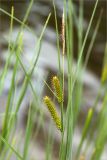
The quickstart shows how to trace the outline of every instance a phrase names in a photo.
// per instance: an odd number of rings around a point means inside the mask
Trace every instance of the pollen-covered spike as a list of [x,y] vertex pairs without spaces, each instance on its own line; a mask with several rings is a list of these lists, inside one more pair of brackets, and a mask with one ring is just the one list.
[[44,102],[48,108],[55,123],[57,127],[60,131],[62,130],[61,127],[61,120],[56,110],[55,105],[48,96],[45,96],[43,100],[44,100]]
[[60,104],[63,100],[63,94],[61,88],[60,82],[57,76],[54,76],[52,80],[52,83],[55,90],[58,101]]

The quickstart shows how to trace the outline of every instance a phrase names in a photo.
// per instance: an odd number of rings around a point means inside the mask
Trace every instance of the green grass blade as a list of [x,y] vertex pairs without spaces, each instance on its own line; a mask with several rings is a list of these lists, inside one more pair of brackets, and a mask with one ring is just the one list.
[[97,35],[100,24],[102,16],[102,12],[103,13],[101,10],[100,15],[99,17],[96,25],[94,31],[91,41],[91,42],[88,49],[85,60],[83,68],[85,69],[87,65],[89,58],[90,54],[92,50],[93,44],[94,46],[95,39]]
[[[7,102],[6,107],[4,120],[3,125],[2,135],[5,139],[7,137],[8,127],[9,117],[9,113],[11,110],[10,106],[11,107],[12,98],[14,91],[15,83],[15,79],[17,71],[18,65],[18,61],[16,58],[16,62],[14,67],[13,72],[11,83],[10,90],[9,90]],[[18,53],[16,54],[20,54],[20,48],[22,45],[22,41],[20,36],[19,43],[19,45],[16,52]],[[0,144],[0,151],[1,149],[2,148],[3,148],[2,144]]]
[[87,117],[85,123],[82,134],[80,142],[77,150],[76,159],[78,160],[80,154],[80,150],[81,151],[84,140],[86,138],[88,131],[88,129],[90,125],[90,123],[92,119],[93,114],[93,110],[91,109],[89,109]]
[[29,146],[31,134],[32,128],[33,123],[32,125],[31,109],[31,105],[33,104],[30,104],[29,109],[28,117],[26,130],[25,139],[24,147],[23,154],[23,160],[26,160],[27,158]]
[[3,143],[10,149],[11,149],[14,154],[21,160],[23,160],[22,156],[9,144],[0,134],[0,138]]
[[98,0],[96,0],[96,1],[92,14],[90,21],[88,26],[87,31],[85,35],[85,37],[83,41],[83,43],[79,56],[77,64],[77,68],[75,72],[75,76],[76,75],[75,79],[73,83],[73,88],[71,89],[73,89],[76,81],[76,76],[77,78],[79,68],[82,58],[85,45],[89,34],[90,28],[91,28],[94,17],[98,3]]
[[57,18],[56,9],[55,5],[54,0],[53,0],[54,14],[55,18],[55,22],[56,32],[57,42],[58,56],[58,62],[59,66],[58,64],[59,68],[59,76],[61,73],[61,68],[60,55],[60,49],[59,40],[59,36],[58,25]]
[[9,37],[10,37],[9,41],[8,48],[9,55],[6,61],[6,63],[3,70],[1,75],[0,76],[0,95],[1,95],[4,85],[5,78],[8,70],[8,68],[12,54],[11,53],[11,36],[13,28],[13,19],[14,13],[14,9],[12,6],[11,13],[11,17],[10,28],[10,32]]
[[[1,82],[1,86],[0,84],[1,87],[0,92],[2,92],[2,90],[3,86],[2,88],[4,81],[7,71],[11,58],[11,56],[14,51],[17,44],[17,42],[19,38],[21,32],[24,26],[23,24],[25,23],[30,12],[31,8],[33,4],[33,0],[31,0],[31,1],[27,10],[25,16],[23,20],[23,23],[21,25],[20,30],[17,37],[15,42],[11,50],[9,51],[11,52],[5,66],[4,70],[2,74],[2,78],[0,82]],[[13,17],[14,11],[12,6],[12,12],[10,16],[11,18],[11,23],[10,30],[12,33],[13,21]],[[9,43],[9,48],[11,46]]]

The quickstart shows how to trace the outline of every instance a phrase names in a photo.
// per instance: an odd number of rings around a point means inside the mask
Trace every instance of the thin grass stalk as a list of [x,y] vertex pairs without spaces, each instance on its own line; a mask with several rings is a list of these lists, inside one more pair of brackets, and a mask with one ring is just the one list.
[[[25,23],[29,14],[32,7],[33,3],[34,0],[31,0],[31,1],[27,10],[25,16],[23,20],[23,23],[21,25],[20,30],[18,34],[15,42],[11,50],[11,53],[6,64],[6,66],[4,72],[2,76],[3,78],[2,83],[5,78],[7,71],[7,69],[9,65],[11,59],[11,55],[14,53],[15,49],[16,46],[21,32],[24,26],[23,24]],[[11,32],[12,30],[13,21],[14,11],[12,6],[12,10],[11,21],[11,28],[10,26],[11,30],[10,28]],[[1,89],[2,91],[2,88]]]
[[[25,28],[35,36],[36,36],[35,33],[35,31],[34,31],[25,23],[17,18],[13,15],[13,20],[17,22],[22,25],[23,25],[23,28]],[[0,11],[9,17],[12,17],[11,14],[4,10],[5,9],[0,8]]]
[[80,155],[80,151],[81,152],[84,141],[84,138],[85,140],[88,132],[88,129],[90,125],[93,114],[93,109],[91,109],[93,108],[89,109],[88,114],[86,118],[85,124],[84,125],[82,134],[81,138],[77,151],[76,156],[76,160],[78,160]]
[[24,146],[23,155],[23,160],[26,160],[28,155],[28,151],[30,142],[31,133],[33,125],[31,111],[32,107],[32,103],[30,103],[28,115],[27,125],[26,129],[25,138]]
[[[11,158],[13,153],[11,149],[8,153],[7,158],[6,160],[10,160]],[[16,137],[14,137],[12,141],[12,146],[15,146],[16,142]]]
[[62,21],[62,83],[61,90],[63,97],[62,101],[61,102],[61,123],[62,129],[62,133],[61,137],[62,135],[61,140],[60,151],[59,158],[62,159],[63,159],[63,155],[62,152],[63,154],[64,144],[64,109],[63,111],[64,103],[64,62],[65,48],[65,14],[64,9],[63,7]]
[[0,134],[0,139],[10,150],[11,148],[11,151],[15,154],[18,159],[19,157],[19,160],[23,160],[22,156],[13,148],[15,147],[12,147]]
[[101,111],[99,113],[97,120],[97,125],[98,131],[97,129],[97,134],[95,142],[95,149],[91,157],[91,160],[100,160],[101,156],[107,141],[106,142],[107,138],[107,131],[106,133],[107,127],[107,115],[106,117],[107,113],[107,106],[106,108],[107,104],[107,92],[104,97],[103,104],[102,103]]
[[[88,128],[87,131],[89,136],[87,137],[87,141],[85,147],[84,154],[86,154],[87,153],[92,140],[94,137],[94,132],[93,132],[95,129],[95,125],[92,124],[91,128]],[[92,118],[94,114],[96,109],[99,102],[100,96],[101,98],[102,91],[102,87],[101,85],[98,91],[98,93],[96,97],[93,105],[92,104],[93,113]],[[92,119],[90,122],[91,124]]]
[[[25,77],[21,92],[18,100],[16,106],[15,112],[15,116],[11,119],[10,124],[11,124],[10,127],[10,131],[12,127],[13,126],[17,119],[17,114],[23,99],[27,89],[28,84],[30,84],[34,97],[37,98],[36,93],[33,87],[31,82],[31,78],[30,78],[32,74],[35,67],[36,66],[33,66],[37,64],[38,56],[39,58],[40,49],[37,54],[37,56],[34,63],[31,68],[28,74],[26,71],[25,73],[26,77]],[[42,38],[44,31],[46,27],[51,14],[49,14],[49,15],[42,31],[40,38]],[[20,63],[22,61],[19,61],[19,57],[17,56],[16,56],[20,64],[23,66],[24,72],[25,70],[25,69],[22,63]],[[41,39],[40,40],[41,42]]]
[[105,85],[107,81],[107,44],[106,42],[104,55],[103,66],[101,78],[101,81],[102,85]]
[[89,58],[94,44],[98,31],[100,24],[102,16],[103,11],[101,10],[97,23],[95,27],[93,35],[88,49],[85,60],[83,67],[84,69],[85,70],[88,63]]
[[[64,58],[65,46],[65,41],[64,43],[65,37],[65,32],[64,27],[65,29],[64,22],[64,14],[63,12],[62,23],[62,33],[61,36],[63,45],[62,43],[63,50],[62,48],[63,52],[62,50],[63,54],[62,57],[63,55],[63,59],[62,66],[63,64],[62,71],[62,77],[63,77],[62,79],[61,77],[61,69],[60,58],[60,54],[59,41],[58,26],[56,14],[56,10],[54,2],[54,0],[53,1],[54,10],[55,18],[56,31],[57,37],[57,43],[58,53],[58,57],[59,71],[60,83],[61,81],[61,78],[62,80],[62,81],[61,85],[62,83],[61,91],[62,89],[62,94],[64,94]],[[62,132],[61,145],[63,142],[63,137],[64,133],[63,124],[63,100],[61,103],[61,120]],[[60,150],[61,152],[61,147]]]
[[[52,160],[52,151],[54,143],[53,133],[52,124],[49,128],[48,140],[46,146],[46,156],[45,160]],[[51,123],[50,122],[50,124],[51,124]]]
[[[14,96],[15,86],[15,79],[17,71],[18,65],[18,60],[16,59],[15,65],[13,71],[12,79],[10,89],[8,96],[7,104],[6,109],[4,121],[3,127],[2,136],[8,140],[9,136],[9,135],[11,131],[9,127],[9,122],[11,118],[11,115],[10,115],[12,111],[12,106],[11,108]],[[18,38],[20,38],[19,42],[19,46],[23,45],[22,44],[22,40],[21,37]],[[20,47],[18,47],[16,52],[18,53],[16,54],[20,54]]]
[[[47,19],[41,34],[38,42],[39,47],[38,52],[33,65],[31,67],[29,71],[29,73],[27,73],[18,55],[16,53],[16,55],[18,59],[20,64],[21,64],[23,71],[24,69],[25,75],[26,76],[23,84],[23,87],[20,97],[16,106],[16,114],[18,112],[19,108],[25,94],[28,84],[30,80],[30,78],[33,73],[34,69],[36,66],[40,53],[40,48],[41,44],[40,46],[41,40],[42,37],[48,22],[51,14],[50,13]],[[35,91],[33,90],[32,85],[30,85],[32,90]],[[34,93],[36,92],[32,92]]]
[[67,126],[66,130],[67,134],[66,141],[65,159],[72,159],[72,145],[73,129],[73,117],[72,102],[72,66],[73,50],[73,26],[72,11],[72,2],[70,0],[67,2],[69,3],[64,6],[66,7],[67,5],[68,11],[68,17],[66,14],[66,34],[67,38],[66,36],[67,52],[68,68],[68,102],[67,106],[66,119],[67,121],[66,126]]
[[82,47],[83,37],[83,9],[84,1],[82,0],[79,2],[79,19],[78,32],[78,56],[80,52]]
[[[64,3],[64,8],[65,22],[66,34],[66,38],[67,46],[66,44],[67,51],[67,55],[70,55],[68,53],[69,49],[69,45],[68,34],[68,20],[67,9],[66,11],[67,5],[65,0]],[[60,149],[59,159],[61,160],[65,160],[66,154],[66,147],[64,143],[64,136],[63,134],[61,142]],[[66,129],[65,126],[66,126],[65,124],[63,130],[64,128],[64,133]],[[68,71],[69,69],[69,64],[68,66]],[[69,63],[69,62],[68,61],[68,63]],[[67,121],[67,120],[66,119],[66,121]],[[63,133],[63,132],[62,131],[62,133]]]
[[[7,102],[6,107],[4,120],[2,133],[2,137],[5,138],[7,137],[8,127],[9,115],[10,105],[11,107],[12,96],[14,92],[14,87],[16,74],[18,65],[18,61],[16,60],[15,66],[13,70],[12,80],[11,83],[10,90],[9,90]],[[3,149],[3,143],[1,143],[0,146],[0,150]],[[17,51],[19,55],[20,49],[19,51],[19,46],[17,50]]]
[[12,54],[11,53],[11,38],[13,28],[13,19],[14,13],[14,9],[12,6],[11,11],[11,16],[10,29],[9,37],[10,37],[9,39],[8,48],[9,55],[6,61],[6,63],[3,70],[1,75],[0,76],[0,93],[1,95],[4,85],[4,83],[8,68],[8,64],[9,65]]
[[59,37],[58,24],[57,17],[55,4],[54,0],[53,1],[54,12],[55,22],[56,34],[57,38],[57,42],[58,56],[58,64],[59,68],[58,66],[59,70],[59,75],[61,75],[61,68],[60,55],[60,50]]
[[[101,83],[100,87],[99,87],[98,93],[95,100],[94,105],[93,105],[93,115],[97,107],[99,100],[102,94],[102,88],[103,88],[103,86],[105,84]],[[94,136],[94,133],[93,130],[95,129],[95,126],[94,125],[91,127],[91,130],[87,132],[89,132],[89,135],[90,135],[87,142],[86,147],[85,147],[85,154],[87,151],[89,146],[90,146],[91,140],[93,139]],[[100,14],[100,17],[97,23],[96,28],[98,30],[98,27],[101,19],[101,16],[102,16],[102,10]],[[96,121],[97,124],[96,124],[96,130],[99,123],[98,123],[99,122],[100,118],[98,118],[99,120]],[[98,31],[95,30],[95,32],[94,33]],[[93,35],[94,36],[94,35]],[[105,89],[106,90],[106,89]],[[106,91],[105,91],[106,92]],[[100,111],[101,112],[101,111]],[[99,114],[100,115],[100,114]],[[99,117],[99,116],[98,117]]]
[[[80,64],[83,54],[83,53],[87,39],[89,34],[90,28],[91,28],[94,17],[97,7],[98,3],[99,0],[96,0],[96,2],[93,10],[89,24],[84,38],[83,43],[79,56],[77,64],[77,67],[75,72],[76,78],[77,77]],[[76,80],[76,79],[75,77],[75,81],[74,79],[72,90],[73,90]]]
[[61,105],[61,119],[62,125],[62,129],[63,135],[62,133],[62,138],[63,140],[64,132],[64,125],[63,127],[64,119],[63,121],[64,117],[63,107],[64,101],[64,62],[65,48],[65,19],[64,10],[63,8],[62,22],[62,57],[63,55],[62,62],[62,89],[63,99]]
[[[81,59],[80,66],[78,67],[79,69],[78,74],[78,78],[76,82],[75,89],[75,103],[73,109],[74,107],[74,128],[75,128],[79,112],[81,104],[81,100],[83,88],[82,80],[83,74],[82,69],[83,63],[83,59]],[[81,0],[79,4],[80,4],[79,7],[79,23],[77,28],[78,38],[78,58],[82,47],[83,39],[83,3],[84,5],[83,0]]]
[[[107,100],[107,96],[104,96],[103,103],[100,111],[97,118],[95,123],[91,128],[91,130],[88,130],[89,134],[88,132],[89,136],[89,137],[87,141],[84,153],[86,153],[87,152],[91,142],[92,142],[93,139],[94,141],[94,135],[95,135],[94,131],[97,131],[99,133],[98,129],[100,125],[102,127],[103,122],[101,120],[103,119],[100,117],[104,117],[103,116],[104,111],[106,114],[106,110],[105,112],[104,110]],[[101,93],[102,89],[101,91],[102,87],[101,85],[101,89],[100,87],[98,94],[96,98],[95,103],[93,107],[93,115],[95,111],[98,103],[99,98],[100,98],[102,91]]]

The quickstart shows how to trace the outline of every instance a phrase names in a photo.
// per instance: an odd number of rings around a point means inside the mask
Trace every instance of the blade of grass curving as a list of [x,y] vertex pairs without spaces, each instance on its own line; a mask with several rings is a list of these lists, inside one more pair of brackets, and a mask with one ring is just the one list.
[[85,71],[86,66],[87,66],[90,54],[92,50],[92,48],[94,44],[96,36],[98,32],[99,27],[101,20],[103,11],[101,10],[97,23],[95,27],[95,29],[92,37],[91,42],[88,49],[85,60],[83,68],[84,68]]
[[8,48],[9,55],[6,61],[6,63],[3,70],[1,75],[0,76],[0,95],[1,95],[4,85],[5,78],[8,68],[9,63],[12,55],[11,52],[11,38],[13,28],[13,17],[14,13],[14,9],[12,6],[11,12],[11,16],[10,29],[9,37],[10,37],[9,39]]
[[[16,61],[16,63],[13,73],[11,85],[10,90],[8,96],[8,100],[7,101],[5,114],[3,126],[2,135],[5,139],[6,137],[8,128],[9,114],[11,104],[13,92],[14,92],[14,79],[16,74],[17,68],[18,63]],[[1,144],[0,146],[0,151],[1,149]],[[3,149],[3,146],[2,147]]]
[[[13,151],[8,149],[6,146],[0,156],[0,160],[1,160],[5,159],[3,158],[6,157],[6,160],[10,160],[11,157],[13,153]],[[13,137],[12,142],[11,146],[12,145],[13,147],[16,143],[16,137]]]
[[104,148],[107,142],[107,131],[106,133],[107,127],[107,117],[105,123],[104,122],[97,137],[96,142],[95,149],[91,157],[91,160],[101,160],[101,156],[104,150]]
[[[85,146],[86,146],[85,149],[84,153],[86,153],[87,152],[92,140],[94,137],[93,138],[94,134],[93,130],[95,129],[95,125],[93,123],[90,129],[89,127],[87,130],[89,137],[87,138],[87,142]],[[99,101],[100,96],[101,98],[102,90],[102,84],[99,88],[98,93],[96,97],[93,105],[92,104],[93,113],[92,118],[94,114]],[[91,121],[90,122],[91,124]]]
[[[37,55],[35,59],[35,61],[32,65],[31,70],[30,68],[29,72],[26,72],[26,71],[23,64],[20,59],[18,55],[16,53],[16,56],[25,73],[25,77],[21,91],[19,98],[16,104],[15,115],[11,120],[10,125],[11,123],[10,128],[11,129],[15,122],[17,117],[17,114],[23,99],[27,89],[29,83],[32,90],[33,94],[37,101],[39,107],[38,99],[35,91],[31,82],[31,77],[34,69],[37,63],[39,57],[40,51],[40,46],[39,44],[39,49]],[[41,42],[42,37],[48,22],[51,14],[50,13],[46,21],[43,29],[41,33],[40,37],[38,41],[38,44],[42,43]]]
[[[14,72],[16,72],[13,76],[12,83],[13,88],[11,98],[11,104],[10,105],[8,114],[9,118],[7,120],[8,125],[7,128],[6,139],[8,140],[11,134],[11,132],[14,133],[11,131],[14,131],[10,128],[12,127],[11,124],[11,118],[12,120],[15,115],[15,111],[13,112],[14,99],[17,97],[15,97],[15,93],[16,85],[15,87],[16,82],[15,84],[15,78],[16,78],[15,74],[17,74],[17,66],[18,68],[19,63],[17,58],[15,56],[16,60],[15,65],[13,70],[15,70],[16,67],[16,71]],[[16,54],[20,54],[21,53],[21,49],[23,45],[23,35],[21,32],[19,38],[18,46],[16,50]],[[12,114],[12,116],[9,115],[10,111]]]
[[[33,33],[34,36],[36,36],[35,33],[35,31],[34,31],[26,24],[22,21],[17,18],[13,15],[12,19],[13,17],[13,21],[14,20],[20,24],[24,27],[29,31],[32,33]],[[4,10],[5,9],[0,8],[0,11],[7,15],[7,16],[11,17],[11,14]]]
[[48,84],[43,78],[42,80],[47,87],[52,93],[57,99],[58,97],[57,96]]
[[[36,66],[40,53],[41,40],[46,27],[48,22],[51,15],[50,13],[43,28],[42,32],[38,41],[37,44],[39,48],[38,47],[38,52],[34,62],[30,69],[28,73],[25,71],[23,64],[19,58],[19,55],[18,57],[16,53],[16,55],[18,59],[20,64],[24,70],[25,74],[25,76],[26,76],[23,84],[23,88],[20,96],[18,102],[16,106],[16,114],[18,112],[19,108],[24,96],[29,82],[30,82],[31,90],[32,88],[33,93],[35,93],[34,95],[35,97],[36,93],[34,91],[33,86],[32,87],[30,79],[34,70],[34,69]],[[37,95],[35,98],[37,99]]]
[[[94,135],[95,135],[93,131],[95,130],[96,131],[99,133],[98,129],[100,125],[101,127],[104,122],[101,123],[101,119],[103,119],[100,117],[104,117],[101,115],[103,115],[103,111],[104,107],[106,104],[107,100],[106,99],[107,97],[105,96],[104,95],[103,103],[101,109],[101,110],[98,115],[96,121],[97,122],[93,125],[92,126],[90,129],[91,130],[88,130],[89,137],[88,138],[84,153],[86,153],[87,152],[90,145],[93,139],[94,142],[95,140]],[[94,113],[98,103],[98,101],[101,95],[102,91],[102,85],[101,85],[97,96],[95,102],[93,106],[93,115]],[[105,88],[105,92],[106,94],[106,90]],[[104,111],[105,113],[106,115],[106,111]]]
[[[44,116],[43,112],[44,114],[43,109],[42,111],[40,104],[39,107],[37,103],[36,105],[36,101],[34,98],[33,107],[32,105],[32,109],[31,113],[32,111],[31,116],[33,117],[31,117],[33,122],[35,122],[35,117],[37,117],[37,124],[35,132],[32,133],[34,133],[32,138],[34,138],[32,139],[36,141],[37,135],[39,134],[41,127],[42,124],[45,132],[46,129],[44,123],[43,115]],[[36,149],[32,150],[32,153],[36,151],[34,150]],[[32,158],[31,152],[30,155]],[[47,139],[47,134],[46,137]],[[19,145],[20,147],[20,142]],[[35,123],[34,124],[35,126]]]
[[0,138],[3,143],[10,149],[11,149],[14,154],[21,160],[23,160],[22,156],[9,144],[0,134]]
[[[10,160],[12,156],[12,150],[10,150],[7,156],[7,159],[5,160]],[[14,137],[12,141],[12,145],[13,147],[16,143],[16,137]]]
[[28,117],[26,131],[25,136],[25,140],[23,154],[23,160],[26,160],[27,158],[29,146],[31,134],[32,129],[33,125],[32,121],[31,108],[32,104],[30,104],[29,108]]
[[[17,71],[18,65],[18,61],[16,58],[16,61],[13,71],[12,79],[10,89],[8,95],[8,97],[6,107],[4,120],[3,124],[2,137],[6,138],[7,137],[8,127],[9,117],[9,113],[11,109],[10,110],[12,99],[12,98],[14,91],[15,79]],[[19,44],[16,52],[18,53],[16,54],[20,54],[20,48],[22,45],[22,38],[20,35],[19,39],[20,37],[19,42]],[[1,150],[2,148],[3,150],[3,143],[0,143],[0,152]]]
[[34,0],[31,0],[30,2],[26,13],[22,24],[22,29],[23,27],[23,26],[26,22],[26,20],[27,20],[29,15],[34,2]]
[[107,104],[107,92],[105,92],[105,95],[103,101],[102,106],[97,118],[97,124],[96,124],[98,131],[97,129],[97,133],[95,143],[95,150],[92,156],[92,160],[96,159],[100,160],[105,144],[106,146],[107,138],[107,131],[106,133],[107,127],[107,115],[106,117],[107,113],[107,106],[106,108]]
[[[11,58],[11,56],[14,51],[17,44],[17,42],[19,38],[21,32],[24,26],[24,24],[26,21],[32,7],[33,3],[34,0],[31,0],[31,1],[26,12],[25,16],[23,20],[23,23],[21,25],[20,30],[18,34],[15,42],[11,50],[10,51],[11,53],[7,61],[6,66],[4,69],[4,71],[2,77],[3,80],[1,82],[3,83],[5,81],[3,81],[5,78],[7,71]],[[10,15],[11,19],[11,27],[10,27],[12,31],[13,20],[13,17],[14,11],[12,6],[12,15]],[[10,37],[11,37],[11,36],[10,35]],[[10,46],[10,45],[9,44],[9,46]],[[3,85],[2,84],[2,86],[3,86]]]
[[[98,30],[101,20],[102,15],[102,11],[101,10],[100,15],[97,22],[94,33],[92,37],[91,43],[90,43],[89,47],[85,61],[83,69],[85,70],[89,57],[90,54],[95,40]],[[98,103],[99,99],[101,95],[102,85],[99,89],[98,94],[96,98],[95,102],[93,106],[93,114],[95,111],[95,109]],[[87,132],[90,132],[88,130],[87,128]],[[78,152],[80,152],[79,150]],[[93,132],[93,131],[92,130],[92,132]],[[91,136],[91,138],[92,138],[92,137]],[[80,148],[81,148],[81,147],[80,146]],[[87,147],[86,146],[86,148],[87,148]]]
[[86,137],[88,132],[87,132],[90,125],[91,120],[93,115],[93,110],[91,107],[88,112],[88,114],[86,118],[85,124],[84,125],[82,134],[81,138],[77,151],[76,155],[76,159],[78,160],[78,159],[80,155],[81,150],[83,145],[84,140]]
[[[98,93],[95,99],[95,101],[92,107],[93,107],[93,115],[95,113],[100,97],[101,99],[102,93],[103,84],[101,83],[99,88]],[[100,15],[100,16],[98,20],[97,25],[96,25],[94,34],[92,38],[93,43],[90,43],[89,49],[87,53],[89,54],[87,55],[91,54],[88,52],[91,52],[92,47],[97,33],[98,31],[99,25],[101,20],[102,12],[101,10]],[[89,136],[85,149],[85,153],[86,153],[90,145],[92,138],[93,140],[94,132],[93,131],[95,128],[94,124],[91,128],[91,130],[88,130],[90,136]],[[87,60],[85,62],[84,66],[84,70],[85,70],[87,62],[88,62],[88,58],[86,58]]]
[[80,65],[83,54],[84,48],[89,34],[90,28],[91,28],[94,17],[98,3],[98,0],[96,0],[96,1],[92,14],[88,27],[86,32],[85,37],[83,41],[83,43],[79,56],[77,64],[77,69],[76,67],[75,76],[76,74],[75,80],[74,80],[72,89],[73,89],[77,78],[76,78],[78,74],[78,70]]

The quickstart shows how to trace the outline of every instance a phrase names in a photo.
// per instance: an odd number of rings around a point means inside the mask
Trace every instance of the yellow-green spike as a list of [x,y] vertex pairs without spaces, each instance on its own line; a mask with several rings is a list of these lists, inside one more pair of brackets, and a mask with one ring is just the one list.
[[43,100],[44,100],[44,102],[48,108],[49,112],[50,111],[52,118],[54,121],[58,129],[61,131],[61,120],[56,110],[55,104],[54,104],[48,96],[45,96]]
[[54,76],[52,79],[52,83],[55,90],[58,101],[60,104],[63,100],[63,94],[61,88],[60,82],[57,76]]

